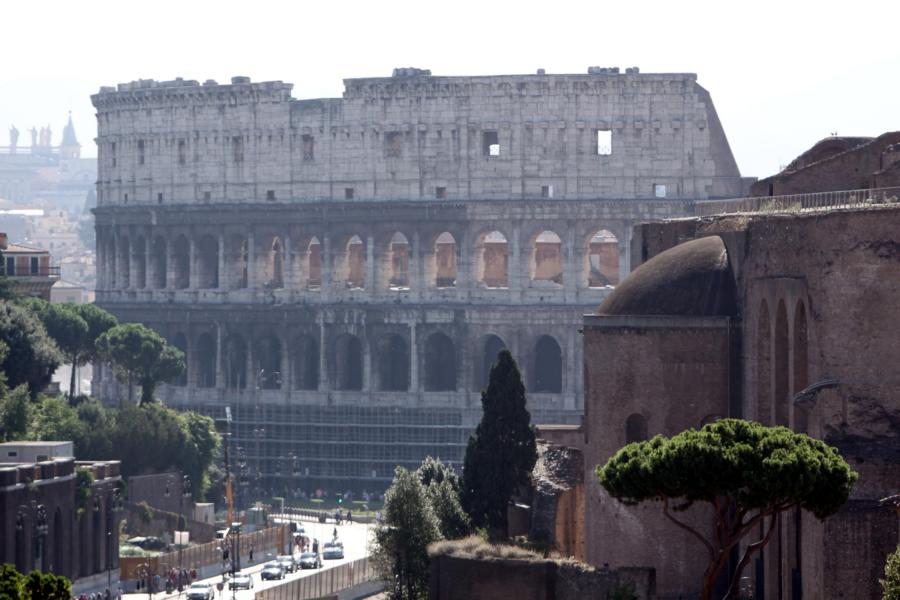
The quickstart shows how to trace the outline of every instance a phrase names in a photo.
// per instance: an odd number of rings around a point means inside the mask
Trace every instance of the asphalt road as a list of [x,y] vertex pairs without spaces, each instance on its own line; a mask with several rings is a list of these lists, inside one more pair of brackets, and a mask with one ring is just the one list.
[[[344,559],[336,560],[323,560],[322,571],[333,567],[362,558],[367,555],[367,539],[372,529],[371,525],[354,523],[337,526],[338,535],[344,545]],[[227,588],[227,582],[223,587],[223,591],[217,594],[216,599],[253,600],[255,592],[298,578],[311,575],[319,571],[314,569],[300,570],[293,573],[286,573],[284,580],[261,581],[260,574],[264,565],[268,558],[252,566],[242,569],[242,573],[250,574],[255,588],[248,590],[238,590],[233,592]],[[301,522],[309,539],[318,538],[320,555],[325,542],[331,540],[335,527],[333,523],[325,524]],[[186,597],[184,592],[173,592],[172,594],[158,593],[152,595],[152,600],[173,600]],[[134,593],[122,595],[125,600],[149,600],[148,593]],[[222,575],[200,580],[214,585],[222,580]],[[254,556],[255,561],[264,557]]]

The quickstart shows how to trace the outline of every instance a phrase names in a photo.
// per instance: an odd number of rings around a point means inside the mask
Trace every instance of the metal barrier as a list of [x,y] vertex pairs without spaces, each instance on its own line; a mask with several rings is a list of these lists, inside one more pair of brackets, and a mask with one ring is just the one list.
[[754,197],[725,200],[695,201],[695,212],[698,217],[732,213],[772,213],[783,212],[794,213],[847,208],[855,208],[883,204],[891,204],[900,202],[900,187],[851,190],[775,196]]
[[368,556],[348,563],[341,564],[331,568],[323,569],[311,575],[301,577],[282,584],[255,593],[255,600],[309,600],[335,594],[344,590],[377,580],[377,576]]

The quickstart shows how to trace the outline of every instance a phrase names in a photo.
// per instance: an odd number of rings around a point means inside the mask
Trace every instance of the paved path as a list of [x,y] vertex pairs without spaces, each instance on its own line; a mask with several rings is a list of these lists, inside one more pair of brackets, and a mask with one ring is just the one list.
[[[341,560],[323,560],[323,570],[364,557],[368,554],[367,540],[372,530],[372,525],[354,523],[337,526],[338,534],[344,545],[345,557]],[[259,574],[267,560],[246,568],[240,572],[250,574],[253,580],[254,588],[250,590],[238,590],[234,592],[228,590],[226,584],[221,594],[217,594],[217,599],[253,600],[255,592],[298,578],[311,575],[319,571],[311,569],[297,571],[293,573],[286,573],[284,580],[261,581]],[[335,525],[303,522],[306,534],[310,539],[317,538],[320,543],[320,555],[325,542],[331,539]],[[184,592],[174,592],[170,594],[158,593],[152,595],[152,600],[174,600],[185,597]],[[123,594],[124,600],[150,600],[150,595],[146,593]],[[202,580],[214,585],[222,580],[221,575]],[[255,556],[256,561],[264,557]]]

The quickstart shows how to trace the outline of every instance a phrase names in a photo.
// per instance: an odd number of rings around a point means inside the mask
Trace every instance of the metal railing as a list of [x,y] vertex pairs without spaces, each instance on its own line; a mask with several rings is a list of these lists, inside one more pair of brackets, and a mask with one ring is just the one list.
[[255,600],[308,600],[328,596],[353,587],[377,580],[377,575],[368,556],[351,562],[341,564],[331,568],[325,568],[326,562],[322,569],[311,575],[301,577],[277,586],[271,587],[255,593]]
[[856,208],[877,205],[900,203],[900,187],[850,190],[774,196],[739,198],[740,199],[700,201],[695,202],[695,214],[700,217],[720,214],[749,213],[793,213],[840,209]]

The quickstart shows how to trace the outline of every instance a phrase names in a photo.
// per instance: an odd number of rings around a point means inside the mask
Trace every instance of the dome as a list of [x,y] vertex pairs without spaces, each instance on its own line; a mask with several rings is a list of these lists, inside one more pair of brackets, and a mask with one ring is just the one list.
[[681,316],[736,316],[735,282],[723,239],[715,235],[683,243],[657,255],[640,266],[621,282],[599,307],[597,313],[601,315],[658,315]]

